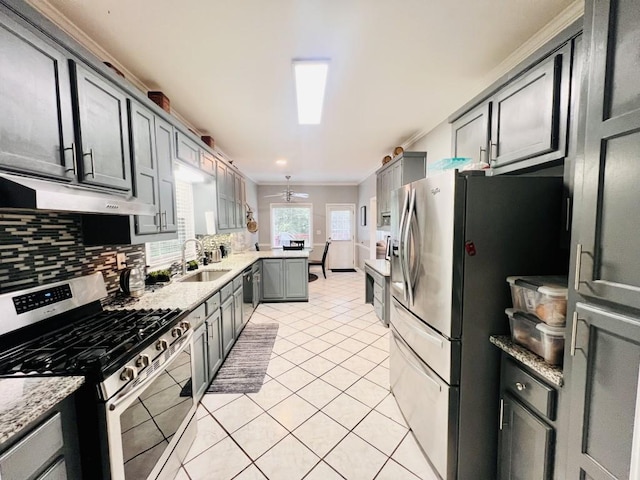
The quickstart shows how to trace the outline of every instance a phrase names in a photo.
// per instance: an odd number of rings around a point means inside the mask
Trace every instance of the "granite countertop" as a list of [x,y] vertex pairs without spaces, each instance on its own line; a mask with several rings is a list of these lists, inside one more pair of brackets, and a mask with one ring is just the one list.
[[18,433],[26,426],[77,390],[84,382],[84,377],[76,376],[72,377],[21,377],[0,379],[0,444],[5,442]]
[[180,278],[173,279],[171,283],[151,291],[147,290],[145,294],[126,305],[107,302],[103,308],[109,310],[124,308],[131,309],[155,309],[164,308],[190,310],[195,308],[207,299],[210,295],[224,286],[257,260],[267,258],[308,258],[309,254],[307,250],[294,251],[288,250],[274,249],[263,251],[254,251],[228,255],[220,262],[207,265],[186,274],[184,278],[205,271],[213,271],[228,270],[230,271],[214,281],[206,282],[182,282]]
[[390,276],[390,263],[388,260],[380,259],[375,260],[371,259],[364,259],[364,263],[377,272],[386,277]]
[[563,370],[559,367],[545,362],[543,358],[531,352],[525,348],[515,343],[510,336],[491,336],[489,340],[495,345],[515,359],[533,370],[554,385],[558,387],[563,387]]

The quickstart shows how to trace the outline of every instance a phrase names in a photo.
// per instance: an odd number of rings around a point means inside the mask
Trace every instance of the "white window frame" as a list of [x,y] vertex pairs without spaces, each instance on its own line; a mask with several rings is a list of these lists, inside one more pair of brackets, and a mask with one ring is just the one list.
[[[193,194],[192,183],[175,180],[176,196],[176,207],[178,222],[178,238],[173,240],[166,240],[158,242],[149,242],[145,243],[146,261],[150,269],[167,268],[173,263],[181,261],[182,251],[182,245],[184,241],[189,238],[195,238],[194,215]],[[185,256],[187,260],[195,259],[197,254],[195,246],[193,242],[189,242],[186,247]],[[153,256],[153,250],[160,246],[170,251],[166,254]],[[184,227],[179,226],[184,221]]]
[[309,239],[308,244],[305,245],[306,248],[313,248],[313,203],[270,203],[270,243],[272,248],[281,248],[275,245],[275,217],[273,213],[275,208],[299,208],[303,207],[309,209]]

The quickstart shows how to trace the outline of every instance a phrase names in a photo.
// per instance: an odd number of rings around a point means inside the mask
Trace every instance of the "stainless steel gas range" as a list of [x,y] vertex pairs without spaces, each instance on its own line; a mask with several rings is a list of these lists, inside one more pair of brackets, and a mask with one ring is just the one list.
[[195,425],[192,420],[195,409],[191,386],[191,327],[187,319],[188,312],[177,310],[103,310],[99,300],[107,295],[101,273],[7,294],[0,295],[0,311],[4,312],[0,327],[0,376],[9,377],[30,375],[45,376],[83,375],[86,379],[85,385],[76,395],[76,403],[82,462],[83,478],[127,480],[156,478],[172,468],[162,469],[167,461],[176,462],[175,447],[183,434],[187,436],[181,444],[190,444],[195,436]]

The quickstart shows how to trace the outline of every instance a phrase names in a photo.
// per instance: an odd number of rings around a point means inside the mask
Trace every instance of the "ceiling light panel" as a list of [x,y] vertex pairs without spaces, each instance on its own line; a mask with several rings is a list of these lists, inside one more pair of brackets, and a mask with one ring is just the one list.
[[328,73],[329,59],[318,59],[316,60],[294,60],[293,63],[298,115],[298,123],[302,125],[316,125],[321,123],[326,83]]

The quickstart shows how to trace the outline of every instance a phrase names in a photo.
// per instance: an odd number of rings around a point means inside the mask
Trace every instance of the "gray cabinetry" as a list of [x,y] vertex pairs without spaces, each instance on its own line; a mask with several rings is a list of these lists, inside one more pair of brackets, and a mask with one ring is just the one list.
[[273,301],[308,301],[308,260],[305,258],[289,258],[287,259],[262,259],[262,274],[261,278],[262,292],[262,300],[266,302]]
[[36,173],[69,180],[74,178],[72,147],[74,138],[69,71],[66,56],[43,41],[0,12],[0,113],[0,167],[17,171]]
[[452,125],[452,156],[460,158],[471,158],[476,162],[484,162],[488,163],[488,150],[490,138],[490,123],[492,102],[487,101],[474,108],[457,120]]
[[74,97],[74,108],[76,112],[76,163],[78,179],[84,183],[130,191],[132,187],[131,169],[127,115],[126,95],[112,84],[75,62],[70,61]]
[[234,298],[232,294],[224,300],[221,305],[221,321],[222,331],[223,353],[225,358],[232,346],[235,340],[234,317]]
[[78,444],[74,401],[73,397],[69,397],[58,404],[31,424],[26,426],[21,433],[11,440],[9,444],[0,446],[0,478],[8,480],[73,480],[82,478],[80,471],[80,461]]
[[495,169],[536,156],[541,162],[553,159],[542,155],[557,151],[555,158],[562,158],[567,150],[565,145],[569,92],[571,44],[566,44],[563,48],[518,78],[496,94],[493,99],[491,141],[491,167]]
[[[638,379],[640,360],[640,319],[584,304],[577,303],[573,331],[575,335],[571,369],[571,437],[569,443],[569,468],[566,478],[584,478],[585,474],[593,479],[629,479],[633,455],[638,456],[638,443],[640,438],[634,438],[634,420],[638,422],[637,402],[638,396]],[[634,463],[638,464],[638,457]]]
[[556,443],[556,409],[559,392],[534,373],[516,362],[503,353],[501,365],[500,400],[500,423],[498,472],[500,480],[549,480],[553,478]]
[[377,226],[383,228],[390,228],[391,204],[390,200],[392,191],[408,183],[424,178],[426,174],[426,152],[404,152],[402,155],[385,165],[376,172],[377,178],[376,186],[377,216]]
[[206,302],[207,308],[206,330],[207,332],[207,366],[209,383],[211,381],[221,365],[224,357],[223,356],[221,329],[221,320],[220,297],[218,292]]
[[130,102],[131,149],[135,175],[134,192],[136,197],[156,207],[156,214],[152,216],[135,216],[135,231],[136,235],[155,234],[162,232],[177,232],[176,216],[175,192],[172,163],[172,129],[171,125],[157,117],[150,111],[135,102]]
[[188,137],[180,131],[176,131],[176,139],[175,143],[176,153],[175,158],[198,168],[200,167],[200,149],[198,145]]
[[228,209],[229,199],[227,193],[227,186],[226,182],[227,166],[222,161],[218,161],[217,164],[216,183],[217,191],[217,221],[219,230],[226,230],[230,228],[229,207]]
[[244,326],[243,319],[243,291],[242,284],[240,284],[240,287],[235,290],[233,295],[234,313],[234,325],[236,339],[240,333]]
[[208,385],[207,364],[207,336],[206,325],[204,323],[195,329],[192,340],[193,355],[192,366],[193,370],[192,381],[193,396],[196,402],[201,398]]
[[389,326],[390,310],[390,278],[384,276],[369,266],[365,264],[365,302],[373,305],[375,313],[385,326]]

